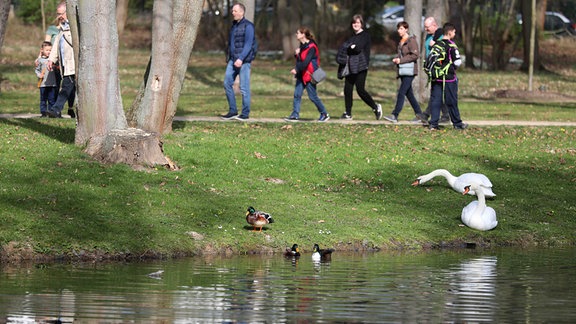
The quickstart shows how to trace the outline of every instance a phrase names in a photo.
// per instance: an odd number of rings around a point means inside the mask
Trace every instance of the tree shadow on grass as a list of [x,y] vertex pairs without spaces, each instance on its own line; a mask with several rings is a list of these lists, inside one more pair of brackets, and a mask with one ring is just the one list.
[[70,128],[69,125],[75,121],[67,119],[60,119],[46,120],[46,122],[31,118],[22,118],[20,119],[1,119],[0,122],[1,123],[18,127],[23,127],[35,132],[57,140],[60,142],[67,144],[73,144],[75,141],[75,128]]

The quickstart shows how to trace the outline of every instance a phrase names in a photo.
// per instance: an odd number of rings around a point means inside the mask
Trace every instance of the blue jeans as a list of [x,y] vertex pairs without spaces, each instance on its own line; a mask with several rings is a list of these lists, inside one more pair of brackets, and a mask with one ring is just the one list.
[[226,69],[224,81],[224,87],[229,107],[229,113],[237,114],[238,112],[235,95],[233,87],[235,80],[239,75],[240,79],[240,90],[242,97],[242,110],[241,115],[248,117],[250,113],[250,103],[251,99],[250,88],[250,81],[251,63],[246,63],[242,64],[241,68],[234,67],[232,60],[229,60]]
[[463,124],[460,116],[458,105],[458,79],[454,82],[441,82],[431,81],[431,94],[430,101],[431,113],[430,127],[438,127],[438,124],[443,101],[448,110],[452,124],[455,126],[460,126]]
[[289,117],[294,117],[299,118],[300,109],[302,96],[304,89],[306,89],[309,99],[314,103],[320,114],[327,114],[325,107],[322,102],[318,96],[317,92],[316,85],[309,81],[305,87],[303,81],[297,77],[295,86],[293,104],[293,111]]
[[418,102],[413,92],[412,83],[414,79],[414,76],[400,76],[401,84],[398,91],[397,95],[396,104],[392,114],[397,117],[400,113],[403,107],[405,98],[406,97],[410,103],[416,115],[417,114],[422,114],[422,112]]
[[40,90],[40,111],[41,113],[45,113],[47,112],[49,107],[53,106],[55,104],[58,93],[58,87],[41,87]]
[[55,103],[49,110],[53,112],[57,115],[61,115],[61,112],[66,102],[67,102],[70,110],[73,106],[75,98],[76,85],[75,80],[75,75],[70,76],[64,76],[62,80],[61,88]]

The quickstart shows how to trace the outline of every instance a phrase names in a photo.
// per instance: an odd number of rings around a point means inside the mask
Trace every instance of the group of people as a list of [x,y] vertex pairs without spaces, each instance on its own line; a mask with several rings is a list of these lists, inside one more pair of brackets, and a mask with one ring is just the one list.
[[76,114],[74,110],[74,105],[76,88],[75,75],[75,62],[71,35],[69,23],[66,14],[66,2],[62,1],[58,5],[56,10],[58,27],[52,26],[47,29],[45,39],[42,43],[39,56],[35,62],[35,72],[38,78],[38,85],[40,92],[40,109],[41,117],[62,118],[62,111],[66,103],[68,103],[68,113],[71,118],[75,118]]
[[[401,38],[397,50],[398,54],[392,61],[399,66],[407,64],[409,72],[397,72],[400,83],[394,108],[391,114],[383,118],[396,124],[406,97],[410,103],[416,116],[412,121],[427,124],[431,130],[438,130],[438,124],[451,120],[455,129],[464,129],[468,126],[461,120],[457,103],[458,81],[455,70],[461,65],[460,53],[454,43],[455,29],[453,24],[447,23],[441,30],[433,17],[428,17],[424,23],[427,34],[425,45],[427,56],[434,43],[440,41],[452,44],[448,49],[448,55],[452,62],[447,77],[440,80],[431,80],[431,94],[429,104],[425,112],[422,111],[412,89],[412,83],[420,68],[416,63],[419,57],[419,48],[416,36],[410,35],[408,22],[400,22],[397,26],[398,33]],[[224,79],[224,86],[229,108],[228,112],[220,117],[225,120],[248,120],[250,112],[250,79],[251,63],[256,54],[254,45],[256,41],[253,23],[245,19],[245,6],[237,2],[231,10],[234,20],[229,37],[228,62]],[[369,66],[371,41],[369,33],[364,28],[364,21],[362,15],[354,15],[351,20],[352,36],[345,41],[338,52],[339,78],[344,78],[344,93],[345,111],[340,119],[352,120],[353,92],[354,87],[364,103],[371,108],[377,121],[383,117],[382,108],[365,89],[365,85]],[[320,53],[314,37],[309,28],[301,27],[295,33],[300,45],[295,51],[295,67],[289,72],[295,77],[295,85],[292,112],[285,120],[291,122],[300,120],[300,108],[304,89],[319,112],[318,122],[326,122],[331,118],[317,92],[317,86],[312,77],[315,71],[320,68]],[[233,85],[238,76],[242,98],[242,109],[239,115]]]
[[[461,120],[457,102],[458,84],[456,70],[461,64],[460,54],[453,40],[456,30],[454,24],[446,23],[441,30],[433,17],[427,17],[423,25],[427,33],[425,41],[426,56],[435,42],[446,42],[448,56],[452,63],[446,77],[441,80],[431,80],[431,91],[429,105],[423,113],[413,91],[412,83],[418,72],[419,47],[417,37],[409,34],[409,26],[407,22],[398,22],[397,29],[400,39],[397,49],[397,55],[392,62],[399,67],[397,76],[400,80],[395,107],[390,115],[384,116],[385,120],[396,123],[406,97],[413,108],[415,115],[413,121],[428,124],[431,130],[437,130],[439,123],[446,122],[449,117],[455,129],[464,129],[468,126]],[[39,79],[38,86],[40,90],[40,112],[42,117],[61,118],[64,105],[68,102],[68,113],[73,119],[76,115],[73,108],[75,97],[75,63],[70,28],[66,14],[66,2],[62,1],[57,7],[57,16],[58,28],[49,28],[36,63],[36,74]],[[230,111],[220,117],[226,120],[234,119],[248,120],[250,112],[250,85],[251,63],[256,56],[257,44],[254,25],[245,18],[245,5],[236,2],[232,8],[233,23],[230,31],[226,70],[224,80],[224,87]],[[365,88],[370,60],[371,39],[369,34],[364,28],[364,21],[362,15],[353,15],[351,22],[352,36],[344,42],[339,51],[337,60],[340,64],[339,77],[344,79],[344,93],[345,111],[341,118],[347,120],[352,120],[353,92],[354,87],[364,103],[371,108],[377,121],[383,117],[382,106],[375,101]],[[295,33],[300,45],[295,51],[295,66],[290,72],[295,78],[295,85],[292,112],[285,121],[298,121],[300,117],[300,108],[304,89],[319,112],[318,122],[326,122],[331,118],[317,92],[317,86],[312,77],[313,73],[320,68],[320,52],[314,37],[309,28],[301,27]],[[239,76],[240,92],[242,96],[242,107],[239,115],[234,90],[234,83]]]

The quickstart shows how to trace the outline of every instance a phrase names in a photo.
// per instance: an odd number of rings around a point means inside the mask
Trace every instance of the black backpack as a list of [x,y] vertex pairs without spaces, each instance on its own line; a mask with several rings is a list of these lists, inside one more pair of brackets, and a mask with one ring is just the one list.
[[449,73],[449,69],[453,62],[449,56],[448,51],[449,47],[455,47],[455,44],[450,43],[442,40],[438,40],[431,49],[429,54],[426,58],[424,65],[424,70],[428,76],[430,80],[445,80],[446,75]]

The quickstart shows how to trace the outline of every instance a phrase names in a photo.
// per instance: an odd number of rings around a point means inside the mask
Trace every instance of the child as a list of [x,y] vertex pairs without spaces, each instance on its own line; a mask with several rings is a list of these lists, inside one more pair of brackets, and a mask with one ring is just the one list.
[[38,87],[40,90],[40,109],[41,117],[48,117],[47,108],[55,104],[58,93],[58,84],[56,76],[56,70],[49,71],[47,67],[48,59],[53,45],[47,40],[42,43],[40,55],[36,61],[36,65],[35,72],[38,78]]
[[458,79],[456,75],[456,70],[462,63],[458,48],[453,40],[456,33],[456,27],[451,23],[447,23],[442,27],[444,34],[442,40],[439,40],[438,43],[443,42],[447,50],[447,54],[451,63],[449,67],[447,75],[442,79],[432,80],[431,85],[431,90],[430,105],[432,114],[429,128],[437,131],[442,103],[443,100],[447,108],[454,128],[461,130],[468,128],[468,124],[462,122],[458,106]]

